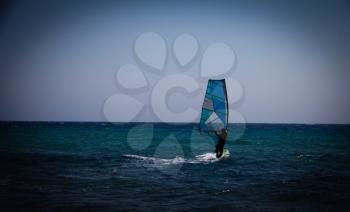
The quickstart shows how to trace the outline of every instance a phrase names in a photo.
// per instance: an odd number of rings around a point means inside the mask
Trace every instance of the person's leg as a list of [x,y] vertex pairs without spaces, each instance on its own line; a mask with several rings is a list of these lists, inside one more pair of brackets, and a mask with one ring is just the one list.
[[221,157],[223,153],[223,145],[221,145],[219,149],[219,153],[220,151],[219,156],[220,157]]
[[219,144],[217,144],[216,146],[215,153],[216,151],[216,156],[218,159],[219,155],[218,157],[219,153]]

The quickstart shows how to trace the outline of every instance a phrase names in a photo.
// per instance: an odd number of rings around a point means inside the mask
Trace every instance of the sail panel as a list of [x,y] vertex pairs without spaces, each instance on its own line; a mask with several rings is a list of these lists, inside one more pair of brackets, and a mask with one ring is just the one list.
[[199,125],[200,130],[209,132],[221,130],[223,128],[227,128],[228,120],[228,104],[227,97],[226,84],[224,79],[220,80],[208,80],[208,83],[202,109],[201,117]]

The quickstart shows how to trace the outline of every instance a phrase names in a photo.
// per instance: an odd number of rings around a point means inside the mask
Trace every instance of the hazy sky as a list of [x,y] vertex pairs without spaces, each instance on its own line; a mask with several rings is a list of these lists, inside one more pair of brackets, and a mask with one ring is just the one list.
[[[138,117],[137,121],[159,121],[150,108],[150,94],[156,82],[177,73],[190,76],[197,81],[202,92],[207,81],[198,78],[201,58],[205,49],[212,43],[222,42],[232,47],[236,56],[235,68],[229,77],[236,79],[243,86],[243,95],[239,102],[229,106],[241,114],[249,122],[284,123],[350,123],[350,4],[345,1],[248,1],[144,1],[125,2],[119,1],[64,1],[17,1],[2,5],[0,20],[0,120],[39,121],[107,121],[104,106],[109,97],[119,93],[126,93],[147,106]],[[178,67],[172,54],[168,54],[165,69],[162,73],[154,73],[137,60],[133,51],[135,41],[143,32],[155,32],[163,37],[170,53],[175,39],[183,33],[194,35],[199,44],[199,53],[192,64],[185,68]],[[116,71],[125,64],[136,64],[148,79],[148,90],[129,91],[120,87],[116,78]],[[199,111],[203,100],[202,94],[190,96],[180,89],[169,97],[167,102],[172,111],[181,112],[190,107]],[[128,113],[128,107],[124,108],[123,113]]]

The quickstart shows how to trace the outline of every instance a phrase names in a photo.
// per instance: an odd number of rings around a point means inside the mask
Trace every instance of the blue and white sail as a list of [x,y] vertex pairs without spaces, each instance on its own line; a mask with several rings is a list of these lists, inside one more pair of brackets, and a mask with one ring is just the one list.
[[202,111],[199,126],[200,130],[206,132],[220,131],[223,128],[227,128],[228,122],[228,106],[227,93],[225,79],[220,80],[208,80],[208,84],[202,108]]

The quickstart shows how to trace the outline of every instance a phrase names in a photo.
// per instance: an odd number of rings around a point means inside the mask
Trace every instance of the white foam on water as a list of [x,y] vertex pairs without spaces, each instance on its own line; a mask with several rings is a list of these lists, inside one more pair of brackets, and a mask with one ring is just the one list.
[[166,159],[153,157],[149,157],[136,155],[125,154],[124,157],[135,159],[147,161],[153,161],[155,163],[163,164],[167,165],[174,164],[185,163],[186,161],[187,160],[182,157],[178,156],[174,157],[176,158],[170,159]]
[[153,157],[149,157],[137,155],[128,154],[122,155],[125,157],[132,159],[140,160],[145,161],[151,161],[155,164],[164,165],[173,165],[187,163],[194,164],[198,164],[202,163],[204,164],[208,163],[212,163],[220,161],[223,159],[228,158],[230,154],[229,153],[225,154],[220,158],[216,158],[216,154],[214,153],[203,153],[205,154],[198,155],[193,158],[186,159],[180,156],[176,156],[175,158],[170,159],[166,159]]
[[204,153],[206,154],[198,155],[196,156],[194,161],[201,163],[210,163],[217,162],[223,159],[228,158],[230,154],[228,153],[229,154],[224,154],[222,157],[218,158],[216,157],[216,153]]

